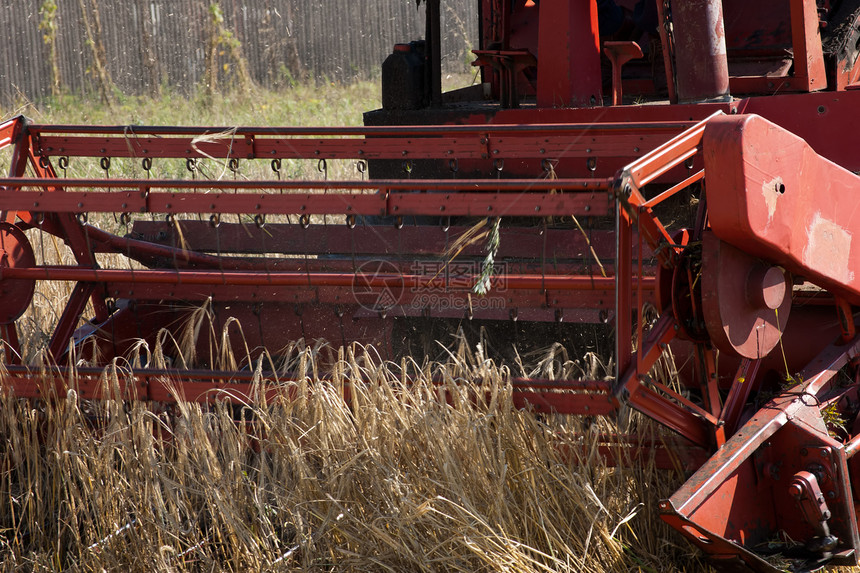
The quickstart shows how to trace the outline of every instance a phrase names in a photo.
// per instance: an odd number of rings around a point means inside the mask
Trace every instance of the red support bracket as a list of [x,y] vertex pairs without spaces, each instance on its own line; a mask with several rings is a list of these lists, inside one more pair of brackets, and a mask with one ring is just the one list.
[[790,0],[791,16],[792,38],[794,57],[794,75],[796,83],[795,87],[807,91],[813,91],[825,89],[827,85],[817,4],[816,0]]
[[620,105],[622,101],[622,68],[624,64],[633,59],[638,59],[643,57],[643,52],[637,43],[632,41],[626,42],[605,42],[603,50],[611,62],[613,75],[612,94],[612,106]]
[[856,335],[856,327],[854,321],[852,306],[844,299],[840,297],[835,297],[836,309],[840,327],[842,334],[842,340],[846,343],[850,342]]
[[[809,559],[821,568],[831,558],[834,564],[854,564],[860,543],[847,461],[851,444],[843,445],[828,434],[820,409],[827,403],[837,403],[857,389],[842,384],[836,373],[860,353],[860,338],[855,337],[847,346],[838,341],[825,349],[799,374],[802,383],[785,391],[762,408],[744,425],[668,500],[661,502],[661,517],[707,554],[726,562],[731,561],[750,570],[772,572],[778,571],[751,549],[783,533],[804,544]],[[810,523],[826,516],[837,543],[825,539],[821,528],[811,529]],[[824,490],[817,475],[814,481],[805,474],[817,472],[826,477],[827,486]],[[806,479],[792,487],[789,480],[796,476]],[[795,499],[803,504],[803,512],[795,511]],[[724,414],[733,417],[737,408],[733,407]],[[729,402],[740,404],[739,396]],[[826,499],[827,507],[822,506],[820,499]]]
[[48,347],[49,355],[55,360],[59,361],[61,357],[65,355],[69,342],[73,335],[90,296],[95,289],[95,284],[78,282],[73,290],[53,334]]
[[[31,145],[30,137],[27,131],[28,122],[22,115],[3,124],[0,128],[0,144],[4,147],[14,145],[9,174],[9,178],[20,178],[26,175],[27,162]],[[0,220],[12,224],[16,222],[17,211],[7,209],[0,211]]]
[[762,360],[743,359],[739,366],[721,414],[719,424],[725,436],[729,437],[734,434],[744,406],[749,396]]

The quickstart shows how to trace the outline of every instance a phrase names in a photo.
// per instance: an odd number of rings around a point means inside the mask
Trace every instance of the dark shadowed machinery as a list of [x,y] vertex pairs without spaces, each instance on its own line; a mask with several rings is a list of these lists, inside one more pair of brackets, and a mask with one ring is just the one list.
[[[382,67],[383,108],[365,114],[365,128],[235,128],[38,125],[20,116],[0,126],[0,145],[11,158],[11,173],[0,181],[0,318],[4,351],[3,382],[21,397],[38,397],[48,384],[65,385],[72,365],[81,397],[98,398],[98,367],[128,353],[141,339],[153,344],[166,333],[176,339],[202,306],[216,325],[197,332],[197,359],[190,370],[137,369],[125,381],[130,398],[171,402],[178,384],[187,399],[212,400],[212,388],[248,391],[251,372],[217,370],[214,355],[222,329],[241,329],[242,354],[254,361],[266,347],[276,370],[278,349],[299,338],[374,344],[384,358],[415,349],[451,326],[477,325],[528,345],[534,337],[572,337],[587,331],[606,341],[614,372],[607,380],[512,380],[515,405],[539,412],[612,416],[622,407],[637,409],[677,434],[675,443],[657,444],[621,437],[630,452],[653,453],[666,464],[679,463],[691,473],[687,483],[659,507],[662,517],[724,570],[776,571],[767,559],[777,538],[797,542],[787,554],[797,571],[858,562],[860,479],[860,343],[853,309],[860,301],[860,182],[860,153],[851,138],[860,131],[860,0],[618,0],[480,0],[476,85],[446,93],[441,90],[441,0],[428,0],[425,38],[397,45]],[[32,375],[20,340],[38,288],[53,281],[72,285],[45,347],[56,369]],[[654,366],[671,355],[679,366],[679,387],[653,374]],[[52,262],[44,253],[45,238],[66,246],[70,259]],[[104,176],[76,176],[75,166],[93,164]],[[329,177],[335,164],[349,166],[349,177]]]

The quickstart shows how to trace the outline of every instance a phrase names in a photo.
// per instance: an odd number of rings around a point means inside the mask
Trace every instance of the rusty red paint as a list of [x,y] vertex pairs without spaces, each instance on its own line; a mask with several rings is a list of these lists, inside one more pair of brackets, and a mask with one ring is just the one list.
[[682,102],[696,102],[712,100],[723,100],[729,97],[729,75],[722,4],[722,0],[687,0],[689,1],[673,3],[672,16],[675,27],[676,70],[678,99]]

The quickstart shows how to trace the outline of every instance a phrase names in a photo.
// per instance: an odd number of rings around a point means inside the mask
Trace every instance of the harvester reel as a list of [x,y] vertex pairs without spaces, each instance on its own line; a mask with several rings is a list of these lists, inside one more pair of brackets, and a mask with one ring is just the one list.
[[27,237],[18,227],[3,221],[0,225],[0,296],[4,302],[0,310],[0,324],[10,324],[19,318],[29,306],[34,295],[35,279],[19,279],[3,278],[2,273],[3,269],[20,267],[31,268],[36,264],[34,252]]

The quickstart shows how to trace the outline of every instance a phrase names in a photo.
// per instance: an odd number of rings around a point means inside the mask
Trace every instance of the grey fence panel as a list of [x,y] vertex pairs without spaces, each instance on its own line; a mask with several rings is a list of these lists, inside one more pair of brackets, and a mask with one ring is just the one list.
[[[377,76],[394,43],[423,38],[424,14],[411,0],[219,0],[225,28],[238,39],[253,82],[276,89],[297,80],[344,81]],[[107,69],[115,89],[127,94],[155,93],[163,85],[188,95],[204,87],[211,23],[210,0],[83,0],[85,7],[96,6],[101,27],[100,39],[107,55]],[[29,100],[41,100],[51,94],[52,75],[49,50],[39,29],[41,0],[7,0],[0,8],[0,26],[7,31],[4,50],[0,50],[0,103],[9,106]],[[55,47],[63,90],[95,97],[98,93],[94,62],[78,0],[57,0]],[[443,67],[449,71],[466,71],[469,52],[477,38],[477,2],[448,2],[444,4]],[[219,89],[236,82],[235,60],[224,45],[218,55]],[[93,13],[88,11],[90,26],[95,28]]]

